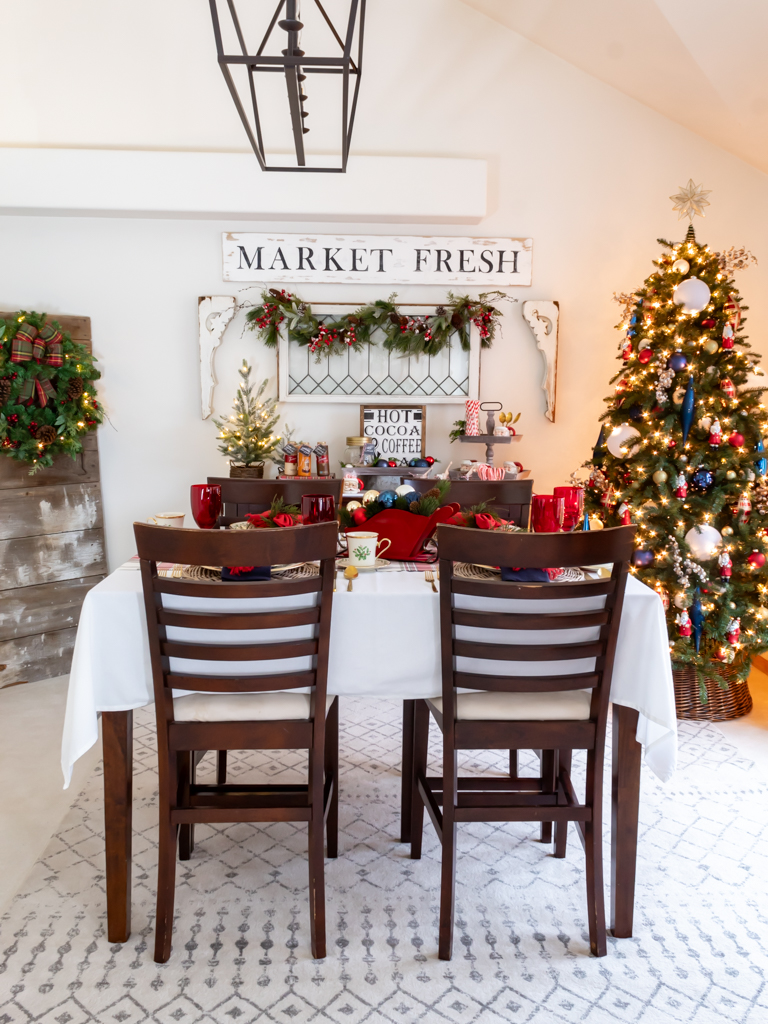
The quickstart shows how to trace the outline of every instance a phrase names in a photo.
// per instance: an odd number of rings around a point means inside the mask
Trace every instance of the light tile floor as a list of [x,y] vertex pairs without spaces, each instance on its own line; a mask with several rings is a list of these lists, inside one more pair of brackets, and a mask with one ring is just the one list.
[[[60,763],[60,745],[66,698],[67,676],[0,690],[0,718],[4,740],[0,748],[0,913],[18,890],[54,834],[100,757],[100,743],[77,763],[70,788],[64,791]],[[734,722],[718,723],[718,727],[743,754],[753,760],[768,781],[768,675],[755,668],[748,679],[755,706],[750,714]]]

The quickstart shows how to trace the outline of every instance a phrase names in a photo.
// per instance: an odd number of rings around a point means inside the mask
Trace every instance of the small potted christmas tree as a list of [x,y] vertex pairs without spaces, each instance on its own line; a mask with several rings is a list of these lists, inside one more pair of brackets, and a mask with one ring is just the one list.
[[245,359],[238,372],[241,380],[233,408],[233,413],[228,420],[213,420],[219,431],[219,451],[230,459],[230,477],[262,478],[265,458],[275,462],[274,454],[281,440],[281,436],[273,431],[280,417],[276,412],[277,399],[271,398],[261,399],[269,380],[263,380],[254,394],[254,386],[250,380],[251,368]]

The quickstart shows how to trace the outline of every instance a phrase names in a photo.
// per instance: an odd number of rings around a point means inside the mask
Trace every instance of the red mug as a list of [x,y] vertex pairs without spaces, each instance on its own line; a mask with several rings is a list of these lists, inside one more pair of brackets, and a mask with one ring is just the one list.
[[530,526],[533,532],[560,532],[563,526],[564,512],[564,498],[552,495],[532,495]]
[[196,484],[190,487],[190,500],[193,517],[198,527],[202,529],[211,529],[215,526],[222,509],[221,485]]
[[553,489],[554,498],[562,498],[564,503],[563,531],[572,532],[583,519],[584,499],[584,488],[579,486],[560,486]]
[[334,521],[336,517],[334,496],[325,494],[303,494],[301,501],[302,522],[306,525]]

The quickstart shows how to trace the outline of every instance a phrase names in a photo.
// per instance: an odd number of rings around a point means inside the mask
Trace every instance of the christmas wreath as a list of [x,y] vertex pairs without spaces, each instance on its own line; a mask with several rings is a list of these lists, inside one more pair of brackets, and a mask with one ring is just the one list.
[[420,316],[402,315],[395,301],[397,295],[362,306],[354,312],[333,320],[316,316],[310,305],[288,291],[271,288],[261,294],[262,303],[249,311],[246,317],[249,329],[255,330],[268,347],[276,347],[281,324],[287,322],[288,339],[309,348],[310,352],[338,354],[350,347],[357,351],[371,342],[371,334],[378,329],[385,334],[384,347],[404,355],[436,354],[449,345],[452,337],[456,334],[463,349],[468,350],[470,323],[479,328],[481,347],[489,348],[494,339],[502,312],[489,302],[510,298],[499,291],[484,293],[476,300],[449,293],[446,303],[436,306],[434,314]]
[[51,466],[56,455],[67,453],[74,459],[82,450],[82,436],[102,423],[103,415],[92,383],[101,376],[88,350],[76,341],[55,321],[48,321],[45,314],[20,311],[9,320],[0,320],[0,449],[11,458],[31,464],[31,475],[42,467]]

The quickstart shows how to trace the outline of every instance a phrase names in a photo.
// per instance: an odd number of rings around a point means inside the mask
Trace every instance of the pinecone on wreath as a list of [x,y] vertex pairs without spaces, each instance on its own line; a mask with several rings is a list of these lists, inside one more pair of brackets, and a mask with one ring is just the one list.
[[48,425],[41,425],[36,431],[34,435],[35,439],[44,444],[52,444],[57,438],[57,432],[54,426]]
[[456,329],[460,329],[463,324],[463,319],[458,312],[454,312],[451,317],[451,325]]
[[81,397],[84,391],[84,384],[82,378],[78,377],[73,377],[69,382],[66,393],[66,398],[69,400],[75,400]]
[[11,393],[12,381],[10,377],[0,378],[0,405],[4,405],[8,402]]

